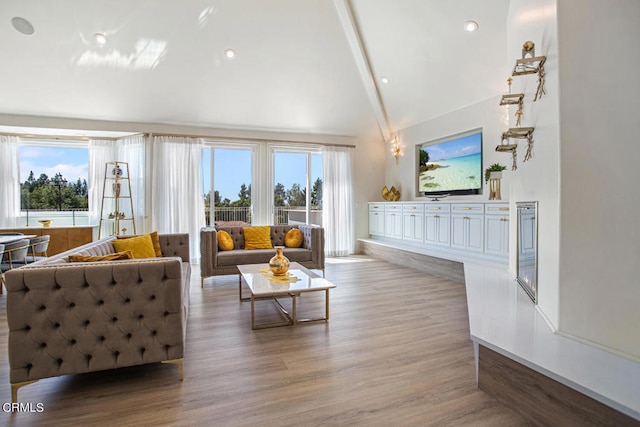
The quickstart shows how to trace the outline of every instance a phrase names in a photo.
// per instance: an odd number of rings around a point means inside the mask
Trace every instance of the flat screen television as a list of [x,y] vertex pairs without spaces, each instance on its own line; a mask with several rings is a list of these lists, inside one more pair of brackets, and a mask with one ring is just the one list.
[[481,192],[483,183],[482,138],[482,129],[473,130],[417,145],[417,185],[418,193],[427,196],[477,194]]

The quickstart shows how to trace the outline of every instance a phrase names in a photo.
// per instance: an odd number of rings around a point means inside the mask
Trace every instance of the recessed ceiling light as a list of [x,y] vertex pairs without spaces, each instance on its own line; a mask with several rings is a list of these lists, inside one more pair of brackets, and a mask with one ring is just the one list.
[[381,79],[382,83],[387,84],[390,82],[389,78],[385,77],[382,77]]
[[104,45],[106,44],[108,40],[106,35],[102,33],[96,33],[94,36],[95,41],[100,45]]
[[11,21],[14,28],[19,32],[26,35],[32,35],[34,32],[34,28],[32,24],[24,18],[20,17],[13,17]]
[[235,57],[235,50],[234,50],[230,48],[228,50],[227,48],[224,52],[227,58],[231,58],[230,59]]
[[478,22],[470,20],[465,23],[464,28],[467,32],[474,32],[478,30],[479,28]]

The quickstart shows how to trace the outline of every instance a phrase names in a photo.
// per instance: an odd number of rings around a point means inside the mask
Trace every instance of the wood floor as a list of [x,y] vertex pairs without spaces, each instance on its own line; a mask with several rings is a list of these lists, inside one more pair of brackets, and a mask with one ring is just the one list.
[[[192,277],[184,382],[179,381],[176,366],[160,364],[42,380],[19,390],[19,401],[44,404],[44,412],[6,414],[0,409],[0,425],[31,426],[61,425],[176,426],[211,426],[252,425],[284,426],[347,425],[386,426],[394,425],[517,426],[529,425],[525,419],[476,387],[472,346],[469,335],[464,285],[402,267],[358,256],[347,259],[329,260],[325,276],[338,286],[330,295],[330,322],[254,331],[250,329],[250,302],[238,302],[237,275],[209,278],[201,289],[197,266]],[[6,297],[1,296],[0,304],[0,403],[10,401],[7,354]],[[323,313],[323,293],[302,295],[298,310],[314,316]],[[270,301],[259,301],[257,307],[257,321],[279,320],[279,315]]]

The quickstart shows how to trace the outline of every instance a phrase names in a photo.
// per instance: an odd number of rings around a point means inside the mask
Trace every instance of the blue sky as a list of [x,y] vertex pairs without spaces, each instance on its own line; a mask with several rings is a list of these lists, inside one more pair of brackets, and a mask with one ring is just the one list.
[[56,148],[24,145],[19,147],[20,167],[20,182],[24,182],[28,178],[30,171],[33,171],[36,179],[44,172],[49,177],[53,177],[56,173],[60,172],[69,183],[75,182],[79,179],[88,179],[88,148]]
[[[215,171],[214,180],[215,189],[219,191],[222,200],[227,198],[233,201],[237,200],[241,184],[244,183],[248,186],[251,181],[251,150],[215,149],[214,164]],[[298,153],[276,153],[275,168],[275,181],[283,184],[286,190],[290,189],[293,184],[297,183],[304,187],[306,180],[306,154]],[[209,177],[211,172],[209,150],[204,150],[203,161],[203,188],[205,194],[210,191],[210,182]],[[312,186],[317,177],[322,177],[322,168],[321,155],[312,155]]]
[[476,154],[482,153],[481,152],[482,141],[480,133],[461,138],[431,146],[423,147],[422,150],[429,152],[429,161],[431,162]]

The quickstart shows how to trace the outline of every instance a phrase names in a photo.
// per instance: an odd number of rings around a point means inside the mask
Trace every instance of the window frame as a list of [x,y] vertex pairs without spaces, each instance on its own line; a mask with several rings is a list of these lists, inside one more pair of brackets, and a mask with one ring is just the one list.
[[[276,171],[275,160],[276,153],[306,154],[306,180],[305,184],[306,188],[305,217],[305,224],[310,224],[311,214],[311,207],[312,173],[312,155],[322,155],[322,146],[313,144],[269,144],[269,148],[270,166],[269,170],[270,194],[271,192],[270,202],[271,222],[275,224],[275,206],[273,194],[276,182],[275,175]],[[324,182],[323,175],[321,175],[322,182]]]
[[[50,139],[45,137],[23,138],[18,138],[18,178],[22,173],[22,160],[20,150],[23,147],[69,148],[80,149],[85,149],[87,153],[87,165],[88,173],[86,178],[88,189],[92,185],[90,178],[91,174],[89,160],[89,140],[81,139],[79,140],[62,136]],[[82,223],[88,223],[90,216],[91,208],[89,205],[86,210],[79,211],[73,210],[61,210],[33,211],[22,208],[21,202],[18,216],[19,220],[24,218],[26,226],[32,226],[29,220],[48,219],[71,219],[71,225],[77,225],[76,220],[80,219]],[[24,181],[18,179],[19,192],[20,194],[20,186]]]

